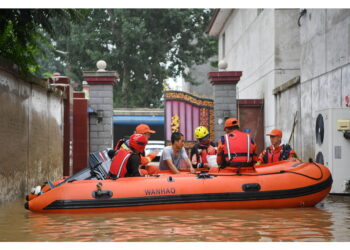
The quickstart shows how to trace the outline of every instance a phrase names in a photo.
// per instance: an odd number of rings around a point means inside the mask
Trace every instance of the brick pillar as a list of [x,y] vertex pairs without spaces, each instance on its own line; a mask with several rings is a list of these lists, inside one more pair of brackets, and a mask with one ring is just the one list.
[[73,95],[74,110],[73,113],[73,168],[73,174],[74,174],[83,169],[88,167],[89,143],[89,124],[88,111],[87,113],[88,107],[88,101],[85,97],[85,92],[74,92]]
[[89,129],[90,133],[90,152],[94,152],[99,151],[105,148],[113,148],[113,86],[116,81],[118,77],[117,72],[113,71],[105,71],[106,63],[103,61],[99,61],[97,64],[99,69],[96,71],[83,72],[84,80],[88,83],[90,91],[90,105],[95,111],[94,115],[90,115],[89,123],[90,127]]
[[63,123],[64,124],[63,133],[64,138],[63,145],[64,149],[63,150],[63,176],[70,176],[72,173],[72,156],[71,147],[73,139],[72,135],[73,129],[72,119],[70,119],[73,115],[73,101],[72,88],[70,84],[70,78],[65,76],[61,76],[59,73],[55,73],[53,77],[49,78],[49,83],[54,86],[61,90],[65,93],[66,97],[64,100],[64,104]]
[[242,74],[242,72],[238,71],[228,71],[226,72],[209,72],[208,76],[210,81],[214,88],[214,112],[215,140],[217,141],[223,134],[224,123],[227,118],[232,117],[237,117],[236,100],[236,85],[239,81]]

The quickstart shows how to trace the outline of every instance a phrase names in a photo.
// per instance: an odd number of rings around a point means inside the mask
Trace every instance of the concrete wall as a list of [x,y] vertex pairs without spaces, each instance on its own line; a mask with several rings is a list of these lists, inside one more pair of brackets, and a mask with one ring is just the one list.
[[350,96],[350,10],[346,9],[307,9],[307,14],[302,17],[300,31],[301,53],[300,63],[301,69],[301,131],[303,159],[310,157],[314,157],[315,137],[315,123],[318,110],[329,108],[335,108],[346,107],[345,96]]
[[[297,24],[299,13],[299,9],[290,9],[286,10],[282,9],[234,9],[227,21],[219,36],[219,60],[225,60],[228,64],[227,70],[238,70],[243,72],[241,79],[237,85],[237,99],[264,99],[264,127],[265,133],[275,127],[280,127],[286,131],[284,140],[288,140],[292,128],[292,124],[286,122],[287,111],[291,105],[296,111],[300,105],[300,99],[298,95],[294,97],[293,93],[288,93],[276,96],[272,93],[274,89],[294,77],[300,75],[300,67],[299,63],[300,55],[299,30]],[[225,33],[225,55],[223,55],[223,33]],[[265,143],[269,144],[269,138],[265,137]],[[290,91],[298,92],[298,88]]]
[[27,194],[31,187],[43,184],[44,181],[57,179],[62,177],[63,171],[63,103],[61,93],[51,88],[44,87],[37,84],[25,82],[14,75],[4,70],[0,69],[0,174],[0,202],[14,200]]
[[[257,9],[235,9],[227,20],[225,25],[219,36],[219,61],[224,59],[228,64],[227,71],[243,71],[241,79],[237,85],[237,99],[264,99],[265,103],[265,127],[267,130],[275,125],[274,110],[275,100],[272,91],[275,85],[275,76],[274,72],[275,66],[275,43],[274,38],[275,34],[274,23],[274,10],[270,9],[266,9],[259,13]],[[223,35],[225,32],[225,55],[223,55]]]
[[[300,13],[299,9],[275,9],[275,69],[274,73],[275,83],[275,88],[279,87],[293,78],[300,75],[300,48],[299,26],[296,24]],[[297,84],[289,88],[274,96],[276,101],[275,114],[275,124],[269,124],[271,125],[267,130],[272,129],[272,126],[279,128],[283,131],[283,140],[287,143],[292,133],[295,114],[298,122],[295,126],[293,136],[291,139],[290,144],[298,153],[302,151],[300,132],[301,100],[301,88],[299,82]],[[265,142],[270,143],[269,137],[265,137]]]
[[[298,110],[297,123],[291,143],[303,160],[314,157],[315,137],[315,122],[318,110],[329,108],[346,107],[345,97],[350,95],[350,9],[307,9],[307,13],[300,18],[300,28],[298,24],[301,9],[234,9],[219,34],[219,60],[225,60],[228,64],[227,71],[236,70],[242,71],[243,75],[237,86],[237,99],[264,99],[265,132],[277,126],[284,131],[284,141],[288,140],[292,130],[294,115]],[[282,88],[290,80],[300,75],[300,80],[291,86]],[[223,33],[226,33],[225,53],[223,56]],[[279,87],[284,90],[275,92]],[[268,136],[264,142],[269,143]]]

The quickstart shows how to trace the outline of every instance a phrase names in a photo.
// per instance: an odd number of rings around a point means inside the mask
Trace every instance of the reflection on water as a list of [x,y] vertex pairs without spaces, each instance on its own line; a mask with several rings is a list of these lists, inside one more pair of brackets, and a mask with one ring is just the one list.
[[329,197],[315,208],[243,210],[201,210],[141,212],[129,212],[94,214],[40,214],[29,212],[23,208],[24,200],[8,203],[0,206],[0,241],[9,241],[13,242],[24,241],[119,241],[179,241],[192,242],[205,241],[224,242],[251,241],[255,242],[262,241],[350,241],[350,198]]

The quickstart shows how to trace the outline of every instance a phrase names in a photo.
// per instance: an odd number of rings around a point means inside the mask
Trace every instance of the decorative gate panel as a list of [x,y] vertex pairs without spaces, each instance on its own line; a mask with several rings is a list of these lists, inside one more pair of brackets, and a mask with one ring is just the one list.
[[203,126],[207,127],[210,132],[210,139],[214,141],[214,103],[212,99],[208,99],[197,97],[191,94],[185,92],[179,91],[165,91],[165,132],[166,144],[169,145],[171,144],[171,134],[176,131],[184,134],[185,140],[185,147],[187,148],[192,147],[196,140],[194,136],[194,132],[195,128],[199,126]]

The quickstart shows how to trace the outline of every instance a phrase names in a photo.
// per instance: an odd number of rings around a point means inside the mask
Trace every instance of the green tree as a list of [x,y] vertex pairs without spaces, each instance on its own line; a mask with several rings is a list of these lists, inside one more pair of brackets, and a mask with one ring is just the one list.
[[66,64],[68,69],[65,73],[77,81],[82,81],[82,71],[96,69],[95,63],[102,58],[107,62],[107,69],[117,71],[121,79],[115,88],[115,107],[149,107],[151,103],[155,106],[160,106],[160,99],[163,93],[163,83],[164,79],[181,75],[186,76],[185,69],[195,64],[204,63],[207,59],[216,54],[216,38],[208,36],[204,31],[208,24],[211,14],[211,10],[203,9],[94,9],[89,14],[85,21],[79,25],[71,24],[71,32],[69,36],[60,36],[57,40],[57,50],[64,51],[67,55],[62,57],[62,62]]
[[77,22],[82,18],[85,11],[79,11],[71,9],[64,10],[52,9],[0,9],[0,56],[16,64],[20,73],[26,75],[37,72],[40,66],[38,63],[36,58],[40,55],[45,55],[53,49],[50,39],[50,36],[55,37],[55,31],[49,19],[52,18],[57,18]]

